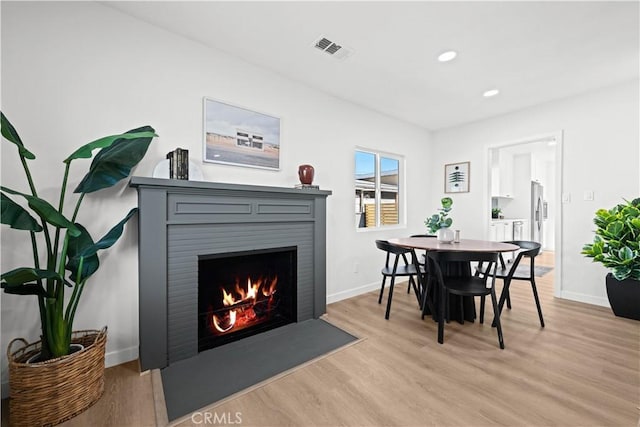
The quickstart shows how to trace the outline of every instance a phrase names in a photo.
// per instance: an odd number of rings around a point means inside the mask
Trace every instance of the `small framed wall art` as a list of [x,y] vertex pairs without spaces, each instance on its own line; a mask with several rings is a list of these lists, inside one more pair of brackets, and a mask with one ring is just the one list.
[[446,164],[444,174],[445,189],[445,193],[458,193],[469,192],[470,186],[470,162],[462,162],[458,163]]
[[203,161],[208,162],[275,170],[280,170],[280,118],[204,97],[204,122]]

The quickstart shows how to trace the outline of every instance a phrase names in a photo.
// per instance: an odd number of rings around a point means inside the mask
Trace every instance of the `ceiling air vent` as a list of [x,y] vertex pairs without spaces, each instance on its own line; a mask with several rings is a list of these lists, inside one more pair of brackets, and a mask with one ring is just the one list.
[[314,47],[319,50],[335,58],[340,59],[344,59],[351,55],[354,52],[349,48],[338,44],[323,36],[320,36],[314,43]]

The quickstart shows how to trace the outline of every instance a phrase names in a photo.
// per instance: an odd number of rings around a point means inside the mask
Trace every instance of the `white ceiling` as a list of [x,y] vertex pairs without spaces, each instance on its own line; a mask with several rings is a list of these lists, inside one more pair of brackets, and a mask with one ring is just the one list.
[[[415,2],[306,2],[228,2],[208,1],[186,2],[127,2],[103,3],[125,13],[238,57],[338,97],[431,130],[474,121],[638,78],[640,70],[639,2],[629,2]],[[356,52],[345,60],[339,60],[311,47],[320,34]],[[438,63],[437,55],[449,49],[458,50],[458,57],[449,63]],[[490,88],[499,88],[500,94],[492,98],[483,98],[481,93]]]

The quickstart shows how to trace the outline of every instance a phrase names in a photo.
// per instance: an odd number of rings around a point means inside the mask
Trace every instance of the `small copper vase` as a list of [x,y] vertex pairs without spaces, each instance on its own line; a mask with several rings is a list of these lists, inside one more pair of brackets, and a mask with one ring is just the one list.
[[314,175],[314,170],[313,166],[306,164],[304,164],[299,166],[298,170],[298,174],[301,184],[306,185],[311,185],[313,181]]

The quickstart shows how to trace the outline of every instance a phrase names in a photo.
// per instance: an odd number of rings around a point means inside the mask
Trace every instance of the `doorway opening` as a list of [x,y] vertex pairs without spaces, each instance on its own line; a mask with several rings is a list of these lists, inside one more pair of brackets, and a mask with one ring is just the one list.
[[487,234],[489,240],[527,240],[540,242],[542,246],[541,255],[536,258],[536,266],[540,265],[545,275],[552,273],[546,279],[547,283],[553,286],[553,292],[556,297],[561,296],[561,263],[562,173],[562,131],[551,133],[488,146],[488,207],[487,212],[491,212]]

